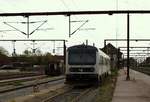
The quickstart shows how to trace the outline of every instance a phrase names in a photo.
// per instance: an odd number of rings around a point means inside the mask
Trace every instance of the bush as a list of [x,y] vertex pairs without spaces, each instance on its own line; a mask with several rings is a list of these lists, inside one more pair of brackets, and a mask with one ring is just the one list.
[[118,74],[118,69],[117,68],[113,68],[112,70],[111,68],[111,75],[112,77],[116,77]]

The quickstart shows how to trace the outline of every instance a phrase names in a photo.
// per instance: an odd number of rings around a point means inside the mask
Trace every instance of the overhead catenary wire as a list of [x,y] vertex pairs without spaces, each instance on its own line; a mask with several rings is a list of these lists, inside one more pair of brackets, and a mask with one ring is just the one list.
[[[116,21],[116,29],[115,27],[116,33],[116,39],[118,39],[118,16],[117,14]],[[118,0],[116,0],[116,10],[118,10],[118,4],[119,6],[118,1]],[[117,42],[118,43],[116,40],[116,47],[118,46]]]
[[60,0],[64,6],[67,10],[68,11],[70,11],[70,9],[64,0]]
[[[28,23],[39,23],[47,21],[48,20],[43,20],[45,21],[31,21]],[[6,22],[9,23],[18,23],[27,24],[27,22]]]
[[[30,36],[29,35],[32,35],[35,31],[39,30],[40,27],[43,26],[45,23],[47,23],[47,20],[44,20],[44,21],[34,21],[34,22],[2,22],[15,30],[4,30],[4,31],[3,30],[0,30],[1,33],[3,31],[3,32],[6,32],[6,31],[18,31],[21,32],[22,34]],[[19,29],[11,25],[9,23],[23,23],[23,24],[28,24],[28,23],[42,23],[37,27],[30,34],[28,29],[28,32],[26,33],[26,32],[22,31]],[[29,28],[28,28],[29,29]]]
[[[71,21],[71,16],[69,14],[69,37],[79,30],[80,32],[80,28],[84,25],[85,25],[85,22],[86,24],[88,20],[83,20],[75,21]],[[83,22],[79,27],[72,32],[71,31],[71,23],[80,23],[78,22]],[[66,7],[68,11],[72,11],[71,10],[64,0],[59,0],[63,3],[64,7]],[[78,8],[73,0],[71,0],[72,4],[76,7],[74,8]],[[77,19],[78,19],[75,15],[74,17]],[[87,29],[90,30],[92,29]]]
[[75,1],[73,0],[71,0],[74,6],[77,10],[79,10],[78,6],[77,6]]

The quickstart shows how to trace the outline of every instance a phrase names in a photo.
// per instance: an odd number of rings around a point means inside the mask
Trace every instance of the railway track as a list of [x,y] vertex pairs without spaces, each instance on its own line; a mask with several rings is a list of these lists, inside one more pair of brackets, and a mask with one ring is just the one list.
[[42,75],[43,74],[29,72],[8,72],[2,73],[4,72],[0,72],[0,80],[12,79],[17,78],[29,77]]
[[34,80],[27,82],[26,82],[21,85],[11,86],[9,88],[9,86],[5,88],[3,88],[1,89],[0,87],[0,93],[3,93],[13,91],[20,89],[31,87],[37,86],[42,84],[46,84],[50,82],[59,81],[57,80],[62,80],[65,78],[62,76],[58,77],[51,78],[47,78],[43,79],[45,78],[41,79]]
[[0,88],[2,86],[9,85],[13,85],[13,83],[17,82],[21,82],[30,81],[38,79],[42,79],[48,77],[45,75],[41,75],[37,76],[34,76],[26,77],[14,78],[10,79],[0,80]]
[[78,96],[74,98],[71,102],[79,102],[83,97],[84,96],[90,93],[93,89],[93,87],[88,89],[87,89],[79,94],[80,95],[76,95]]
[[49,97],[41,102],[79,102],[81,98],[92,92],[92,90],[96,89],[92,87],[85,87],[87,88],[81,87],[83,88],[75,87],[71,87],[66,90],[64,90],[57,94],[53,96]]
[[[19,86],[9,87],[5,89],[1,88],[0,91],[0,102],[12,102],[12,100],[19,98],[27,99],[32,96],[39,94],[41,95],[42,94],[48,91],[48,89],[51,89],[51,87],[54,87],[50,93],[52,92],[52,96],[55,92],[53,90],[62,84],[63,86],[64,82],[64,77],[60,76],[62,77],[53,78],[50,80],[51,79],[46,80],[36,83],[35,82],[28,84]],[[51,94],[47,94],[41,97],[49,96]],[[17,100],[13,102],[20,102],[20,99],[19,101]],[[38,102],[36,101],[29,101],[32,102]],[[36,84],[38,86],[33,86]],[[33,88],[35,87],[36,89]],[[37,100],[37,97],[36,98]]]
[[150,75],[150,68],[146,68],[143,67],[139,68],[132,68],[133,70],[141,72],[145,74]]
[[41,101],[44,102],[49,102],[51,100],[64,94],[67,93],[72,90],[72,87],[67,88],[69,87],[67,86],[62,87],[64,88],[58,89],[60,91],[55,90],[57,91],[55,91],[57,94],[51,96]]

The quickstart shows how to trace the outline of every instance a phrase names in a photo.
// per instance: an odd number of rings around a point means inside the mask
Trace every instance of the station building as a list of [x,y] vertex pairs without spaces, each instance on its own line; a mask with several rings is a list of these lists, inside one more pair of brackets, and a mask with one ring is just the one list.
[[113,44],[108,43],[108,44],[101,49],[101,50],[107,54],[108,55],[109,55],[111,62],[110,61],[111,65],[111,68],[121,68],[121,67],[123,63],[122,52],[119,51],[121,50],[117,48],[112,45]]

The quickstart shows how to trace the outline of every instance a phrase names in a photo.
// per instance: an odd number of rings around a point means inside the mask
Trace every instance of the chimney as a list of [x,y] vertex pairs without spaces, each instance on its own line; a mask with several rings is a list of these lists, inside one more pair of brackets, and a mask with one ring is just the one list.
[[94,48],[95,47],[95,43],[93,43]]

